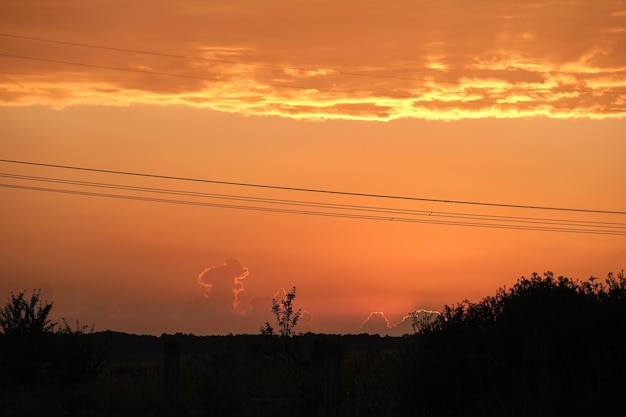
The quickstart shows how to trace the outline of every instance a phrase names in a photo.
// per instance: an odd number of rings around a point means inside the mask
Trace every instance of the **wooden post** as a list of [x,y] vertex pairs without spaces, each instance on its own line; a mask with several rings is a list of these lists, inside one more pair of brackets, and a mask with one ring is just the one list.
[[326,393],[327,417],[337,417],[338,415],[340,379],[340,364],[339,345],[333,343],[327,347],[326,356]]
[[164,417],[177,417],[179,390],[179,372],[180,368],[179,355],[179,342],[164,342]]

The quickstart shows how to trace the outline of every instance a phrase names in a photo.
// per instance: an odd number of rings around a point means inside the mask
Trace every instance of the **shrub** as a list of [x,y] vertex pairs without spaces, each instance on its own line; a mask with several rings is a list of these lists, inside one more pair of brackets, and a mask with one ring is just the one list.
[[4,307],[0,308],[0,326],[2,330],[0,337],[0,373],[3,377],[1,382],[8,387],[41,385],[47,383],[54,384],[71,385],[96,377],[102,370],[105,364],[106,350],[93,347],[85,336],[94,330],[80,325],[77,321],[75,330],[63,319],[63,324],[57,331],[58,324],[52,322],[48,317],[54,304],[40,301],[40,290],[34,290],[28,300],[24,293],[12,294]]
[[402,374],[398,388],[401,392],[403,414],[422,413],[429,415],[554,415],[558,414],[617,415],[626,409],[620,397],[626,386],[622,376],[626,370],[626,281],[623,272],[614,276],[610,274],[605,283],[599,283],[593,278],[584,283],[548,273],[541,276],[535,273],[529,278],[522,278],[510,289],[504,288],[476,303],[466,301],[444,308],[437,320],[413,337],[399,370]]

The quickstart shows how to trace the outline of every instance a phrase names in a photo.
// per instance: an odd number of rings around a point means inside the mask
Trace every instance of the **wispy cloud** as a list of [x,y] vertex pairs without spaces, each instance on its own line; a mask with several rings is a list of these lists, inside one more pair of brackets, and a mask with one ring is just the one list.
[[[133,2],[122,12],[104,0],[88,10],[80,2],[67,0],[61,7],[65,21],[90,22],[94,24],[68,25],[43,20],[58,5],[42,6],[41,11],[12,2],[2,6],[6,12],[1,21],[7,33],[117,48],[116,50],[3,37],[0,49],[3,72],[0,82],[0,104],[10,106],[41,104],[58,108],[74,105],[180,104],[228,112],[312,119],[391,120],[401,118],[443,119],[544,116],[559,118],[609,118],[626,116],[626,47],[624,1],[570,2],[467,2],[456,0],[437,2],[396,1],[370,4],[326,1],[289,3],[241,2],[225,8],[212,2],[186,1],[146,11]],[[123,14],[125,23],[117,22],[118,30],[110,34],[110,24]],[[167,20],[169,31],[163,31],[163,22]]]

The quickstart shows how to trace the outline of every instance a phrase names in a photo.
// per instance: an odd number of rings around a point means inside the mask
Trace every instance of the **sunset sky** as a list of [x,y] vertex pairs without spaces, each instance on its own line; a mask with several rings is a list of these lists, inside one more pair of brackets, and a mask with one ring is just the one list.
[[201,334],[256,333],[270,317],[271,299],[297,286],[296,307],[304,310],[299,332],[401,334],[412,330],[402,317],[414,310],[435,311],[464,299],[475,301],[534,272],[548,271],[582,280],[626,268],[626,0],[576,1],[266,1],[0,1],[0,302],[19,291],[41,288],[46,299],[54,302],[53,315],[108,330],[157,335],[178,332]]

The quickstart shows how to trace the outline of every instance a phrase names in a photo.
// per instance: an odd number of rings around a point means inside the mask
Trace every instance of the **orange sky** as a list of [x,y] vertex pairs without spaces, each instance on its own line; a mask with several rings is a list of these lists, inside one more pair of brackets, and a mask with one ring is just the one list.
[[[56,2],[0,1],[0,159],[251,184],[430,199],[419,201],[238,186],[0,162],[0,300],[23,289],[40,288],[55,302],[55,314],[107,329],[135,332],[255,333],[269,317],[271,297],[297,285],[296,304],[307,312],[300,330],[335,332],[375,331],[400,333],[411,328],[384,329],[383,313],[391,327],[414,309],[436,310],[465,298],[477,300],[524,275],[547,270],[581,279],[623,269],[626,263],[626,203],[623,158],[626,153],[626,2],[486,2],[440,1],[341,2],[319,1],[221,2],[191,1],[147,3],[69,0]],[[574,233],[470,227],[465,223],[504,224],[502,217],[477,220],[477,216],[522,217],[521,227],[544,226],[547,218],[564,226],[618,234]],[[614,211],[619,214],[512,208],[447,202],[442,200]],[[304,215],[303,211],[376,217],[372,219]],[[183,200],[192,204],[163,203],[154,199]],[[241,206],[267,208],[272,211],[242,210]],[[280,199],[280,205],[257,199]],[[349,210],[328,204],[358,206]]]

